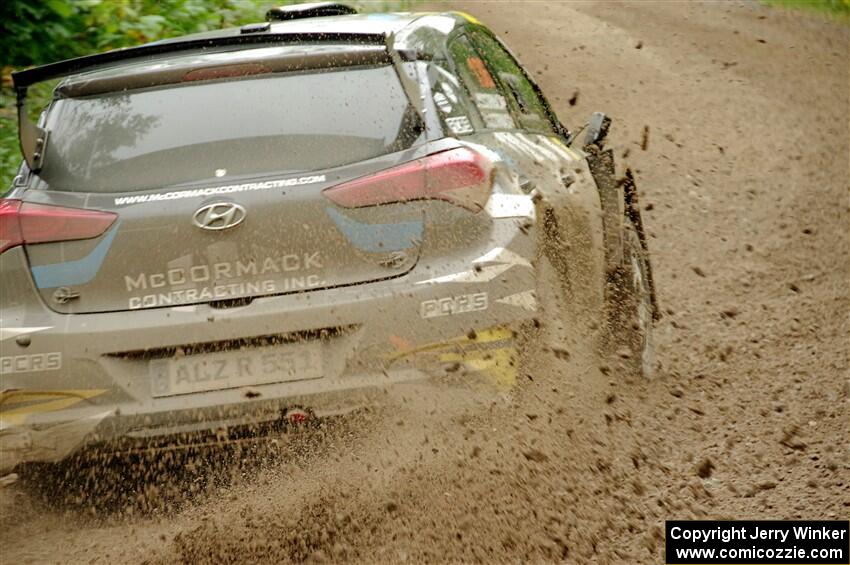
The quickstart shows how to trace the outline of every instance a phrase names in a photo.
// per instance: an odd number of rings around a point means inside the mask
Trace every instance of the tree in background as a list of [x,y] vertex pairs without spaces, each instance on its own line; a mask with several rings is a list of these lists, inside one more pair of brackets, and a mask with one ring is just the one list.
[[3,66],[21,67],[40,64],[106,50],[134,45],[162,38],[238,25],[250,22],[263,21],[265,11],[270,4],[288,4],[292,1],[262,2],[258,0],[4,0],[0,5],[0,19],[4,28],[0,36],[0,51],[3,55]]

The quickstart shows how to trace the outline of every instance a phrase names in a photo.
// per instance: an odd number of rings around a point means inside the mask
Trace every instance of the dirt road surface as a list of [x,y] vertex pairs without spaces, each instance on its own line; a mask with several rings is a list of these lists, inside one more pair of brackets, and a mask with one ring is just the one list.
[[460,388],[420,385],[389,395],[385,406],[308,432],[283,434],[265,457],[245,456],[199,468],[179,468],[129,480],[120,469],[101,469],[92,481],[30,476],[0,491],[0,559],[1,563],[246,562],[480,562],[663,563],[663,520],[677,518],[845,518],[850,517],[850,233],[848,189],[850,174],[850,42],[847,28],[813,15],[783,12],[752,3],[631,2],[626,4],[531,2],[456,5],[491,25],[535,74],[567,124],[574,127],[597,109],[614,117],[613,143],[636,171],[664,317],[656,329],[661,370],[653,381],[633,381],[576,347],[569,359],[541,351],[520,388],[508,396],[483,399]]

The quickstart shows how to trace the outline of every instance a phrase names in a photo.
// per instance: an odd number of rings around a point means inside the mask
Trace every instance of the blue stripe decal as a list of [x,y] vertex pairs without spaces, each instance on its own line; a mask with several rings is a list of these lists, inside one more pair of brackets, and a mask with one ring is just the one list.
[[361,250],[369,252],[387,252],[408,249],[415,246],[422,239],[423,225],[422,221],[405,222],[393,224],[367,224],[358,222],[340,213],[332,208],[326,208],[327,213],[339,229],[351,243]]
[[32,267],[31,271],[37,288],[52,288],[62,286],[74,286],[88,283],[96,276],[106,256],[119,227],[120,221],[119,219],[98,245],[86,256],[77,260]]

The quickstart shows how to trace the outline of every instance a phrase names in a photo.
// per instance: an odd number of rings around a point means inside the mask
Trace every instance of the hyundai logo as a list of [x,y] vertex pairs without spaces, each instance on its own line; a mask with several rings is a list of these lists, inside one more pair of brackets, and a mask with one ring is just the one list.
[[198,209],[194,214],[192,220],[197,227],[208,230],[223,230],[237,226],[245,219],[246,213],[245,208],[240,205],[233,203],[220,202],[206,205]]

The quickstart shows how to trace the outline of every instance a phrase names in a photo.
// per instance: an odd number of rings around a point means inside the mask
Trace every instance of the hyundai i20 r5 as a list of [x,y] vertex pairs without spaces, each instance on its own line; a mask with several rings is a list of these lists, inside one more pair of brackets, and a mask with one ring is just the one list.
[[[456,371],[494,371],[509,385],[517,328],[558,315],[539,299],[541,286],[564,302],[584,300],[583,316],[596,317],[639,371],[652,366],[651,325],[656,308],[632,176],[615,175],[611,152],[603,147],[609,119],[595,113],[580,140],[559,122],[542,93],[513,56],[486,27],[465,13],[360,15],[336,3],[270,10],[268,23],[174,39],[14,72],[24,164],[0,207],[1,469],[28,461],[59,461],[86,444],[210,432],[268,420],[335,413],[359,406],[374,387]],[[27,115],[27,90],[35,83],[57,80],[52,100],[36,125]]]

